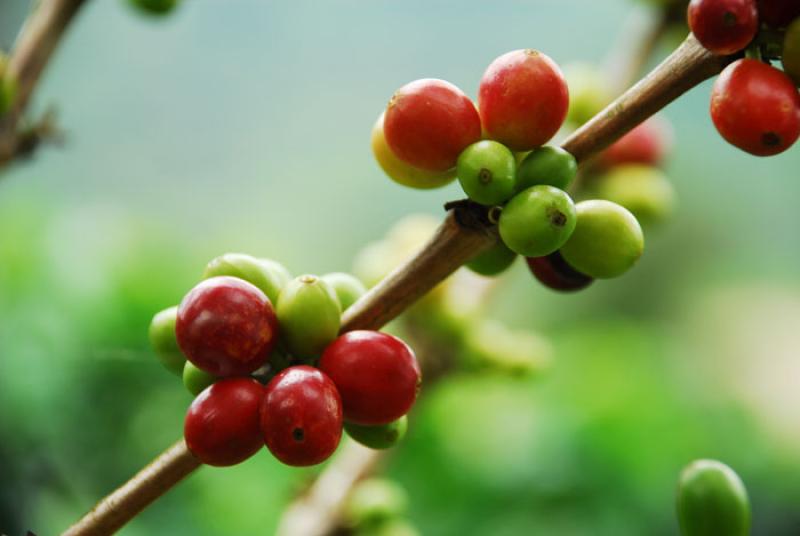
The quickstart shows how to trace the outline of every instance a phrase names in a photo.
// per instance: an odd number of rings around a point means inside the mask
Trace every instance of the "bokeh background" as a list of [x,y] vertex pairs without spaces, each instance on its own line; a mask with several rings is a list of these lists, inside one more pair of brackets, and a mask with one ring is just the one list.
[[[143,17],[121,0],[90,1],[51,63],[36,96],[35,110],[55,105],[68,136],[63,149],[47,149],[0,175],[0,533],[55,535],[177,438],[191,395],[157,363],[147,344],[147,326],[153,312],[175,303],[195,283],[208,259],[229,250],[279,259],[295,273],[348,270],[357,251],[409,212],[441,213],[442,202],[460,197],[457,185],[426,193],[405,189],[384,178],[368,151],[370,126],[394,89],[415,78],[436,77],[451,80],[474,97],[482,71],[495,56],[516,48],[538,48],[563,64],[578,60],[600,63],[617,41],[635,4],[627,0],[428,1],[192,0],[162,21]],[[675,535],[673,496],[679,470],[694,458],[715,457],[735,467],[748,486],[754,507],[754,535],[800,535],[800,209],[800,147],[768,160],[745,155],[720,140],[707,114],[709,82],[665,110],[676,131],[676,144],[667,168],[680,200],[671,222],[647,233],[647,253],[631,274],[573,295],[557,295],[536,284],[519,262],[504,279],[488,313],[514,327],[537,330],[553,342],[557,356],[548,374],[530,381],[460,375],[432,389],[422,401],[407,438],[386,468],[411,494],[410,518],[425,535]],[[272,534],[284,505],[315,470],[287,469],[264,452],[231,469],[203,468],[134,520],[121,534]],[[0,6],[0,44],[9,46],[30,5],[26,0],[4,0]]]

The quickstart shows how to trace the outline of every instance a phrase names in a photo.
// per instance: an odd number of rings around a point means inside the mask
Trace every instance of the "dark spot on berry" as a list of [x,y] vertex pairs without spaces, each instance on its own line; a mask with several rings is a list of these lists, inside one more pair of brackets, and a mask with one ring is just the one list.
[[736,16],[733,12],[728,11],[723,14],[723,25],[727,27],[732,27],[737,24],[738,20]]
[[478,175],[479,180],[481,184],[488,184],[493,180],[493,175],[491,171],[485,168],[481,168]]
[[293,439],[297,442],[302,442],[304,439],[304,431],[303,429],[298,427],[293,429],[292,434]]
[[563,227],[566,223],[567,219],[566,215],[562,212],[556,209],[551,209],[548,214],[548,217],[552,225],[559,227]]
[[767,132],[762,135],[761,140],[763,145],[770,147],[775,147],[780,145],[782,141],[779,135],[773,132]]

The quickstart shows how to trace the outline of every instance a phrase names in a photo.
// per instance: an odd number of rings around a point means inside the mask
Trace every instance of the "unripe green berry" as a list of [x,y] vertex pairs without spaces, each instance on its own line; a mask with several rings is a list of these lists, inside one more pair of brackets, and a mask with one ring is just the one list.
[[677,510],[682,536],[749,536],[751,516],[749,501],[746,489],[738,475],[729,466],[714,460],[698,460],[686,467],[681,474],[677,495]]
[[547,255],[557,250],[565,243],[572,233],[576,223],[575,205],[570,197],[563,191],[551,186],[539,185],[527,189],[519,193],[504,207],[499,220],[499,232],[504,243],[514,252],[529,257],[538,257]]
[[596,197],[614,202],[628,209],[643,226],[660,223],[668,217],[674,208],[675,200],[675,192],[671,183],[660,169],[646,165],[630,164],[614,167],[606,174],[593,181],[591,191]]
[[189,392],[195,396],[199,395],[202,391],[219,379],[215,376],[199,368],[189,361],[187,360],[183,368],[182,377],[184,385]]
[[599,279],[618,277],[632,267],[642,254],[644,247],[644,238],[641,227],[635,217],[625,208],[615,203],[604,200],[590,200],[577,203],[577,223],[571,237],[560,249],[561,256],[575,269],[591,277]]
[[135,7],[146,13],[156,15],[164,15],[172,11],[178,5],[178,0],[129,0]]
[[587,63],[576,63],[565,66],[564,71],[569,89],[569,106],[567,120],[574,125],[578,126],[583,124],[593,117],[612,101],[612,94],[609,82],[601,71],[596,67]]
[[517,168],[516,181],[516,190],[521,191],[532,186],[543,184],[552,186],[564,190],[571,184],[577,173],[577,163],[573,155],[557,146],[543,146],[532,151],[525,157]]
[[345,422],[344,427],[349,436],[354,440],[369,448],[380,450],[391,448],[401,441],[407,430],[407,417],[404,416],[399,419],[388,424],[372,426],[354,424],[354,423]]
[[800,18],[798,18],[787,27],[783,42],[782,63],[785,71],[794,81],[800,87]]
[[276,311],[281,331],[281,335],[288,351],[293,355],[302,359],[310,359],[319,357],[326,346],[336,338],[340,327],[341,307],[335,291],[327,282],[313,275],[302,275],[292,280],[284,287],[279,296]]
[[281,290],[292,277],[287,269],[280,264],[270,259],[260,259],[246,254],[236,253],[227,253],[211,260],[206,267],[202,279],[207,279],[217,276],[231,276],[240,278],[254,285],[267,295],[273,305],[276,303]]
[[336,272],[323,275],[322,279],[330,285],[334,290],[339,300],[342,311],[346,310],[367,292],[365,285],[357,278],[351,274],[340,272]]
[[175,327],[177,315],[177,305],[158,312],[153,318],[149,327],[149,339],[152,347],[163,366],[168,370],[179,376],[183,374],[183,369],[186,359],[178,345],[175,331]]
[[505,146],[495,141],[484,140],[475,143],[466,148],[459,157],[457,163],[456,173],[463,190],[471,200],[484,205],[494,205],[501,204],[514,194],[516,163],[514,154]]
[[471,261],[467,262],[465,266],[474,272],[486,276],[494,276],[508,269],[517,257],[517,254],[509,249],[504,243],[499,242],[494,246],[480,254]]
[[391,480],[378,478],[370,478],[358,483],[351,493],[347,501],[345,511],[349,523],[356,527],[375,526],[404,514],[408,506],[408,496],[404,489]]

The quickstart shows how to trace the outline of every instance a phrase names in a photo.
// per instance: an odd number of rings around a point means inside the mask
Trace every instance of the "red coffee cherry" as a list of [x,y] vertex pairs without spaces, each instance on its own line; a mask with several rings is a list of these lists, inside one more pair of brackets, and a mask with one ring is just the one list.
[[421,373],[413,351],[401,340],[393,336],[375,331],[353,331],[340,336],[326,348],[320,361],[320,369],[332,379],[342,398],[345,419],[356,424],[369,425],[387,424],[398,419],[407,413],[414,403],[421,380]]
[[758,29],[758,14],[755,0],[691,0],[688,9],[688,21],[690,29],[701,44],[711,52],[721,55],[729,55],[744,49],[754,38]]
[[758,0],[757,7],[759,17],[762,22],[767,24],[774,28],[778,28],[787,26],[796,18],[800,17],[800,1],[794,0]]
[[663,158],[668,150],[670,142],[668,126],[658,118],[654,117],[638,125],[603,152],[600,157],[599,162],[606,167],[611,167],[619,165],[636,163],[640,164],[657,165]]
[[713,85],[710,108],[711,118],[722,137],[735,146],[756,156],[768,156],[783,152],[795,142],[800,134],[800,96],[791,79],[784,73],[766,64],[753,59],[741,59],[726,67]]
[[278,339],[278,324],[272,304],[263,292],[253,285],[241,279],[227,276],[219,276],[202,281],[185,296],[177,310],[176,333],[179,346],[188,359],[198,367],[215,376],[247,375],[264,364]]
[[564,77],[557,64],[546,55],[537,51],[528,49],[509,52],[495,59],[488,67],[481,80],[478,99],[480,115],[483,127],[489,138],[500,142],[515,151],[531,150],[544,144],[556,134],[566,117],[569,101],[568,88]]
[[229,466],[242,462],[257,452],[263,445],[259,420],[261,406],[264,396],[264,387],[257,381],[250,378],[231,378],[218,381],[201,392],[190,405],[185,418],[184,437],[188,448],[203,463],[214,466]]
[[543,257],[529,258],[525,258],[531,272],[543,285],[553,290],[565,292],[570,292],[580,290],[589,286],[595,279],[578,271],[573,268],[566,262],[558,251]]
[[415,167],[430,171],[446,171],[455,167],[459,154],[467,147],[481,138],[480,117],[471,100],[456,86],[446,81],[435,79],[420,79],[403,86],[392,96],[384,116],[384,135],[389,148],[398,158]]
[[339,394],[332,380],[319,370],[308,366],[302,365],[287,368],[269,382],[261,410],[261,428],[263,440],[274,456],[285,464],[295,466],[307,466],[321,463],[332,455],[339,443],[343,428],[342,406]]

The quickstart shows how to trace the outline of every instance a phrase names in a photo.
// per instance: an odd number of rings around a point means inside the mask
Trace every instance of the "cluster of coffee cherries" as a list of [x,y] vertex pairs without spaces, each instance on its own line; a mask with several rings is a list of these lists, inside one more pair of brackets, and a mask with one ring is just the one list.
[[[739,53],[746,49],[746,57],[737,60],[725,68],[716,81],[712,90],[710,109],[712,121],[723,138],[733,145],[753,155],[764,156],[779,154],[793,145],[800,135],[800,95],[796,86],[800,83],[800,2],[781,0],[691,0],[688,9],[688,21],[692,32],[704,47],[715,54],[728,55]],[[771,59],[781,59],[783,71],[769,64]]]
[[623,206],[607,200],[589,199],[576,204],[565,191],[577,175],[577,163],[571,154],[559,147],[545,144],[559,131],[567,115],[569,100],[568,86],[558,65],[542,52],[528,49],[509,52],[495,59],[486,70],[479,85],[477,107],[458,87],[439,79],[420,79],[397,89],[372,130],[372,149],[379,164],[394,181],[416,188],[434,188],[445,184],[456,178],[471,201],[489,207],[488,216],[497,222],[501,242],[469,263],[468,267],[483,275],[495,275],[508,268],[519,254],[527,258],[533,274],[549,288],[566,291],[583,288],[597,278],[614,278],[629,270],[642,254],[645,239],[637,219]]
[[416,399],[422,375],[413,352],[401,339],[379,331],[352,331],[339,335],[341,314],[365,292],[363,284],[350,274],[335,273],[320,277],[307,274],[294,278],[279,263],[242,254],[226,254],[209,262],[202,281],[187,293],[179,305],[157,313],[150,326],[150,340],[158,356],[167,368],[182,375],[186,387],[196,396],[185,417],[184,435],[187,446],[196,457],[208,465],[227,466],[246,460],[264,445],[283,463],[295,466],[315,465],[325,460],[335,451],[344,428],[352,438],[371,448],[389,448],[402,438],[407,425],[406,416]]

